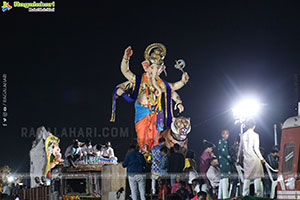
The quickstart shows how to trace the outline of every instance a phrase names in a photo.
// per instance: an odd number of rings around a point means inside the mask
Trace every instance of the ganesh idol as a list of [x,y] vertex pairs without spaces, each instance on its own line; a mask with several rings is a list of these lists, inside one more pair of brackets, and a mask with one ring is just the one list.
[[129,68],[129,63],[130,59],[133,54],[133,50],[130,46],[125,49],[121,64],[121,71],[127,80],[128,81],[122,83],[117,86],[114,92],[112,110],[111,121],[115,122],[116,99],[121,96],[127,101],[135,103],[135,127],[137,135],[137,142],[140,147],[148,145],[150,149],[157,144],[161,133],[166,127],[164,126],[170,127],[173,116],[173,102],[175,102],[174,109],[179,111],[179,114],[185,110],[181,99],[176,91],[183,87],[188,82],[189,78],[188,74],[185,71],[182,75],[182,79],[174,83],[170,83],[160,78],[161,73],[166,71],[166,67],[164,64],[164,59],[166,55],[166,49],[164,45],[160,43],[154,43],[147,47],[144,53],[145,60],[141,63],[145,73],[141,75],[134,74]]

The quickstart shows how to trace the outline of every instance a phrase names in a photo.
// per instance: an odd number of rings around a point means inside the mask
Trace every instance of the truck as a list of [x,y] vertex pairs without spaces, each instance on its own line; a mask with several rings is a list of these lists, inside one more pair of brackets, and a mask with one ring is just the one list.
[[300,149],[300,115],[288,118],[282,125],[282,132],[280,148],[280,153],[278,173],[277,186],[277,199],[300,199],[300,178],[299,174],[300,170],[300,153],[299,155]]

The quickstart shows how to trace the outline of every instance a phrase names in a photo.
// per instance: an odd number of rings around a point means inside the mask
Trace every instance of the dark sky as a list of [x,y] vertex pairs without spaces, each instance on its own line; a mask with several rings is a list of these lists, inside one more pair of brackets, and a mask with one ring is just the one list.
[[[257,96],[264,105],[259,118],[257,130],[260,134],[261,144],[268,152],[273,144],[273,124],[282,122],[289,116],[295,115],[295,108],[299,93],[296,88],[295,74],[300,73],[300,1],[216,1],[193,2],[186,1],[146,1],[117,1],[105,4],[101,1],[64,3],[56,2],[55,13],[28,13],[26,9],[16,8],[1,14],[1,73],[7,73],[8,113],[8,127],[1,127],[0,166],[7,164],[15,170],[24,171],[29,169],[29,151],[34,137],[22,137],[21,132],[22,128],[36,128],[42,125],[59,129],[77,127],[96,127],[100,132],[104,127],[129,128],[130,134],[125,138],[91,137],[93,143],[104,143],[110,139],[120,160],[125,155],[127,147],[135,137],[134,126],[134,112],[133,105],[122,100],[118,100],[116,124],[109,123],[112,92],[117,84],[126,80],[120,72],[120,63],[124,50],[128,45],[132,46],[134,53],[130,61],[131,70],[138,75],[142,73],[143,52],[147,45],[156,42],[162,42],[167,48],[166,62],[168,77],[161,76],[169,82],[180,80],[182,73],[173,67],[175,59],[183,58],[187,64],[185,70],[190,74],[190,82],[178,92],[182,99],[185,107],[184,116],[191,117],[192,127],[189,146],[199,157],[203,149],[202,140],[207,139],[216,143],[223,128],[229,129],[233,139],[237,134],[240,128],[234,124],[230,109],[240,98],[249,95]],[[73,138],[63,137],[60,142],[63,152]]]

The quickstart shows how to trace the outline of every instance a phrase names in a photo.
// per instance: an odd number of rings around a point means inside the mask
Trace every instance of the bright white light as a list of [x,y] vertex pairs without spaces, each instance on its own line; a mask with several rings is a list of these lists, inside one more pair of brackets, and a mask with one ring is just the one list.
[[256,101],[258,100],[252,99],[246,99],[232,109],[233,115],[235,119],[239,119],[239,120],[243,121],[250,118],[255,116],[259,111],[260,107],[260,104]]
[[14,181],[14,177],[12,176],[8,176],[7,180],[9,181],[7,182],[11,182],[10,183]]

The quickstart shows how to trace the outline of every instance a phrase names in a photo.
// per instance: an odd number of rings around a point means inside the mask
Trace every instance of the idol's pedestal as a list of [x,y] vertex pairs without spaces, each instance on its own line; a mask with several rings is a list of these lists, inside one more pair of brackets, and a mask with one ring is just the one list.
[[[112,200],[116,199],[121,200],[125,200],[126,176],[126,169],[123,168],[121,163],[116,165],[87,165],[77,166],[76,168],[62,167],[58,167],[52,170],[51,179],[50,200],[63,200],[66,198],[77,196],[82,200]],[[119,191],[124,191],[121,193],[117,191]]]
[[[116,199],[121,200],[125,200],[126,178],[126,169],[122,167],[122,163],[120,163],[116,165],[105,165],[102,167],[101,180],[101,188],[102,200],[114,200]],[[123,191],[122,193],[117,191]]]

